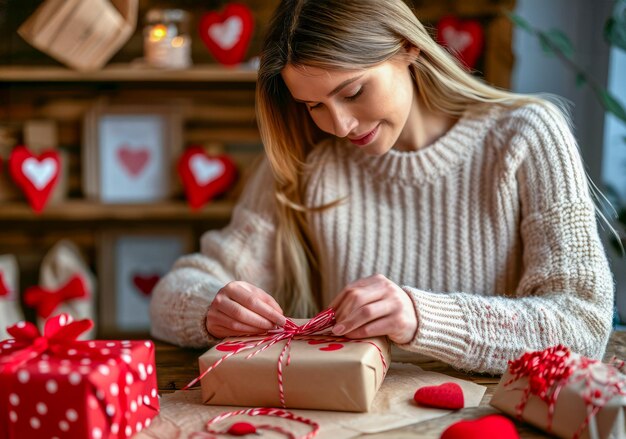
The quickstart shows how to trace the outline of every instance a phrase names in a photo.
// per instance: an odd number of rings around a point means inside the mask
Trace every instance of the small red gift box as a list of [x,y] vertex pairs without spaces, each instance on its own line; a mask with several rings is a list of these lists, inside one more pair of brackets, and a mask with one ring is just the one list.
[[123,438],[130,437],[148,426],[159,410],[155,365],[154,346],[151,341],[76,341],[77,337],[94,324],[89,320],[72,321],[69,315],[61,314],[46,321],[43,337],[34,324],[21,322],[7,329],[14,338],[0,342],[0,438],[61,437],[66,438]]

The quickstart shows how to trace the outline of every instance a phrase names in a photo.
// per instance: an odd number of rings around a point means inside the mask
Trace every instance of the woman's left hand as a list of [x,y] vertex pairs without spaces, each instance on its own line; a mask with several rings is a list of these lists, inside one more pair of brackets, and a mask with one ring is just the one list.
[[407,293],[380,273],[372,276],[358,280],[346,286],[333,301],[330,306],[335,310],[337,324],[333,328],[333,334],[352,338],[363,338],[386,335],[392,341],[398,344],[407,343],[413,339],[418,325],[417,316],[412,302]]

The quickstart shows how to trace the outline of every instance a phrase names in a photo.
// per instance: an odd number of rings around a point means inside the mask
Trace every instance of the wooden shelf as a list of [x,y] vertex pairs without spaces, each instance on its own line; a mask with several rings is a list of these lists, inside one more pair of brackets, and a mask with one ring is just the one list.
[[35,214],[25,202],[18,202],[0,203],[0,221],[147,221],[170,220],[229,220],[234,206],[234,201],[217,201],[208,203],[204,208],[198,211],[193,211],[185,202],[179,201],[141,204],[103,204],[91,201],[77,200],[69,200],[61,203],[48,205],[41,214]]
[[223,82],[254,83],[257,77],[257,71],[252,69],[236,68],[228,68],[216,65],[198,65],[182,70],[164,70],[126,64],[112,64],[99,71],[89,72],[81,72],[62,67],[46,66],[0,66],[0,82]]

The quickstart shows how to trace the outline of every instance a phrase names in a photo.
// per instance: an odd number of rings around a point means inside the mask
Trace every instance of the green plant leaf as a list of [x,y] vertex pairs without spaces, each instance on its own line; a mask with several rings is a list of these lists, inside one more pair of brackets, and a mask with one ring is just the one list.
[[604,35],[606,42],[623,50],[626,50],[626,1],[622,0],[618,0],[615,4],[613,14],[606,22],[604,28]]
[[586,75],[583,73],[578,72],[576,76],[576,86],[580,88],[581,87],[585,84],[587,83]]
[[558,51],[568,58],[572,58],[574,52],[574,48],[572,43],[568,36],[563,31],[556,29],[551,29],[546,32],[540,32],[539,37],[540,43],[545,53],[552,54]]
[[520,16],[512,12],[507,11],[506,13],[509,19],[517,26],[530,33],[534,33],[534,29],[530,24],[530,23]]
[[610,112],[622,121],[626,123],[626,111],[620,103],[611,93],[606,90],[601,90],[599,93],[599,97],[606,111]]

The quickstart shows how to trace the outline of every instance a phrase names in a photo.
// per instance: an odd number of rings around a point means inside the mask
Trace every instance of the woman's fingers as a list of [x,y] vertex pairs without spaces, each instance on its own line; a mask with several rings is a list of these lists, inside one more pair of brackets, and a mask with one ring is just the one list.
[[[269,295],[262,290],[251,285],[247,285],[243,288],[233,290],[229,296],[232,300],[261,317],[262,320],[256,319],[257,322],[264,321],[268,321],[271,326],[265,329],[270,329],[277,325],[282,326],[285,324],[285,318],[280,310],[275,309],[272,305],[268,303],[268,298],[275,302]],[[265,328],[268,324],[264,323],[266,326],[258,326]],[[233,315],[230,313],[226,312],[226,314]]]
[[344,334],[344,337],[357,339],[364,338],[388,335],[393,330],[395,323],[393,316],[387,316],[367,323]]
[[338,319],[338,324],[333,329],[333,333],[337,335],[341,335],[349,333],[354,330],[380,318],[390,314],[389,303],[383,300],[378,300],[378,301],[365,305],[349,314],[346,319]]

